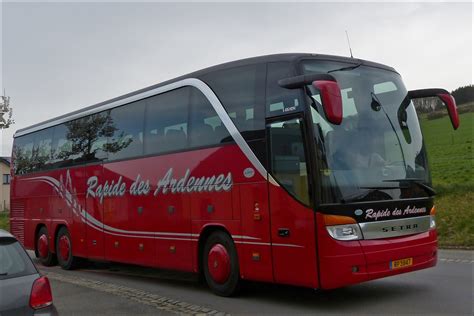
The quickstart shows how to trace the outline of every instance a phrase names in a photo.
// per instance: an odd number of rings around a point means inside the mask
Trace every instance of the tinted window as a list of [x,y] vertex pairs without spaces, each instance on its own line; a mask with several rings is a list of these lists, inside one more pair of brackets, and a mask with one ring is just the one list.
[[303,137],[302,124],[301,119],[292,119],[287,121],[276,122],[269,125],[270,139],[271,149],[270,153],[271,161],[271,171],[273,175],[282,185],[288,191],[299,200],[305,204],[309,204],[309,199],[308,176]]
[[278,81],[285,78],[295,76],[292,66],[289,62],[276,62],[274,63],[269,63],[267,67],[267,72],[266,105],[267,116],[276,116],[297,111],[302,109],[303,102],[301,99],[301,89],[286,89],[279,86]]
[[14,163],[14,169],[16,174],[24,174],[32,171],[32,155],[34,143],[34,134],[25,135],[20,137],[15,138],[14,149],[13,147]]
[[71,159],[73,158],[72,153],[72,141],[68,138],[68,134],[69,130],[65,124],[61,124],[54,127],[53,132],[52,155],[50,165],[53,169],[54,168],[65,166],[71,163]]
[[85,152],[87,161],[96,161],[105,159],[107,156],[107,152],[113,152],[117,149],[112,146],[108,146],[107,142],[108,138],[112,136],[117,129],[113,120],[110,115],[110,111],[104,111],[106,112],[97,113],[85,118],[85,120],[89,126],[87,130],[87,137],[83,137],[90,143],[90,146],[86,146],[86,150]]
[[190,88],[185,87],[165,93],[147,99],[145,124],[144,143],[144,154],[150,154],[161,153],[187,149],[188,135],[188,119]]
[[48,128],[35,133],[34,136],[34,144],[32,154],[32,159],[33,171],[38,171],[46,169],[47,165],[50,163],[51,159],[53,131],[53,128]]
[[253,138],[260,138],[264,137],[264,95],[265,65],[259,64],[233,68],[216,71],[205,75],[202,78],[212,89],[218,97],[236,126],[246,139]]
[[206,97],[202,93],[202,92],[195,88],[191,88],[190,109],[190,120],[189,124],[190,128],[189,135],[191,147],[198,147],[212,145],[230,141],[232,140],[228,131]]
[[28,275],[33,274],[37,272],[33,265],[31,261],[24,250],[18,242],[13,240],[7,239],[9,240],[0,240],[0,280]]
[[68,160],[68,164],[73,164],[87,162],[92,162],[102,160],[106,158],[106,154],[108,150],[107,145],[107,137],[111,136],[115,130],[112,120],[108,111],[106,111],[81,118],[64,124],[66,128],[66,140],[61,149],[61,156]]
[[108,140],[108,156],[110,160],[122,159],[139,156],[143,154],[143,132],[145,105],[145,101],[142,100],[116,108],[111,110],[111,119],[113,123],[114,130],[111,137]]

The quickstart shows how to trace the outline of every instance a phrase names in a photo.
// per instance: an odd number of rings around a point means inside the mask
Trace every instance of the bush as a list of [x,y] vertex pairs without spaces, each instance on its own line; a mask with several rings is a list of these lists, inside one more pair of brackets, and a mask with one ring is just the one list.
[[432,120],[441,118],[447,115],[447,113],[440,111],[435,111],[437,112],[432,112],[427,114],[426,118],[429,120]]
[[470,112],[474,112],[474,103],[469,103],[471,104],[462,105],[458,107],[458,113],[461,114]]

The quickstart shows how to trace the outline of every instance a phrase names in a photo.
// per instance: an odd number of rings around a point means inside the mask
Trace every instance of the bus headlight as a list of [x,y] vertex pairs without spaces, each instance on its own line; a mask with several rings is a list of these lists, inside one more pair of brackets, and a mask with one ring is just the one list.
[[344,225],[326,226],[326,228],[328,232],[331,237],[337,240],[347,241],[352,240],[358,240],[363,239],[362,234],[362,233],[358,224],[346,224]]

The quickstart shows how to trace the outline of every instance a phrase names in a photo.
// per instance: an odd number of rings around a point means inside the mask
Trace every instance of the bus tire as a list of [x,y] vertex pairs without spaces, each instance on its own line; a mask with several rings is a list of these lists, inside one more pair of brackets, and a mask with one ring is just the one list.
[[73,256],[72,251],[72,241],[69,232],[67,228],[63,226],[59,229],[56,240],[56,249],[57,259],[59,264],[62,269],[67,270],[71,270],[77,268],[79,264],[79,258]]
[[40,228],[37,234],[35,242],[36,244],[36,252],[38,253],[38,257],[41,264],[45,266],[52,266],[56,265],[57,261],[56,255],[49,250],[49,236],[47,228],[44,226]]
[[207,238],[203,251],[202,258],[202,265],[205,279],[210,289],[217,295],[227,297],[235,295],[238,291],[240,287],[240,275],[237,252],[233,241],[229,235],[222,231],[216,231]]

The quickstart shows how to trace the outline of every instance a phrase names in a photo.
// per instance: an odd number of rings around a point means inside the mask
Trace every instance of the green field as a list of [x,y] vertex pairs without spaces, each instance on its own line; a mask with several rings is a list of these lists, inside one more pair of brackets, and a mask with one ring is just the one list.
[[448,116],[439,119],[431,120],[422,119],[421,122],[430,162],[433,185],[438,194],[435,202],[437,211],[437,220],[440,246],[449,247],[474,247],[474,178],[473,133],[474,113],[460,114],[460,126],[458,130],[454,131]]

